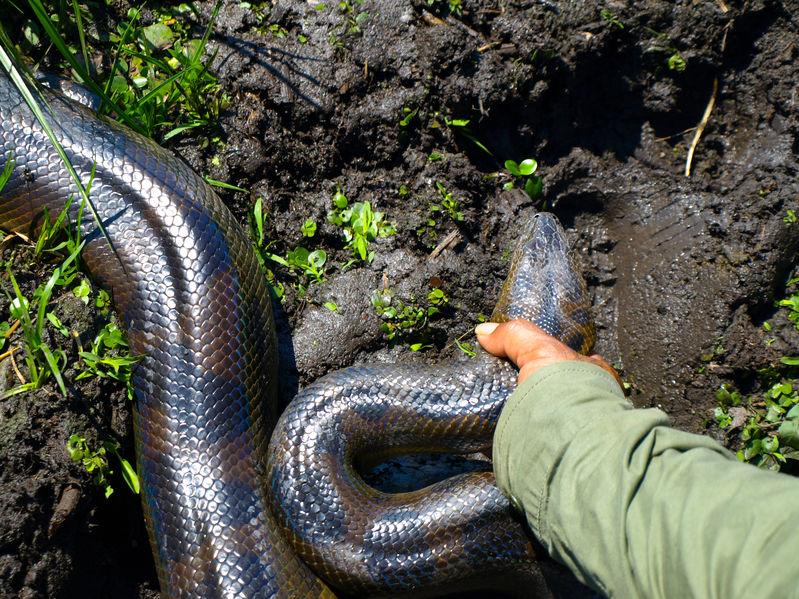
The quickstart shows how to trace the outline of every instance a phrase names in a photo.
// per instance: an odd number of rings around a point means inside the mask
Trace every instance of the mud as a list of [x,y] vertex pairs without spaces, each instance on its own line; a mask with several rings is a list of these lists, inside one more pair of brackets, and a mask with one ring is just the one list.
[[[506,268],[503,257],[522,218],[545,206],[565,223],[583,262],[594,301],[599,335],[597,349],[621,371],[635,405],[662,407],[678,428],[721,436],[709,423],[721,382],[751,391],[758,370],[799,352],[796,328],[774,305],[797,262],[799,225],[784,222],[789,210],[799,211],[797,102],[799,3],[770,1],[586,2],[581,1],[463,2],[463,16],[450,15],[445,2],[365,0],[348,11],[345,4],[278,1],[257,13],[233,2],[223,5],[209,44],[217,53],[213,67],[231,100],[220,125],[221,149],[197,143],[203,132],[186,133],[166,143],[202,172],[253,192],[220,192],[243,224],[256,197],[264,197],[271,251],[283,255],[299,245],[328,252],[327,281],[297,292],[298,277],[274,263],[272,271],[286,285],[285,302],[277,303],[285,397],[332,368],[372,361],[432,361],[457,352],[452,341],[467,334],[481,315],[489,314]],[[117,438],[132,459],[129,407],[123,390],[103,382],[76,383],[65,400],[52,384],[42,393],[15,396],[0,402],[0,597],[156,597],[157,584],[136,498],[115,478],[116,491],[108,502],[63,449],[70,433]],[[367,202],[396,224],[397,235],[376,240],[374,262],[338,269],[350,257],[337,228],[325,219],[338,185],[351,202]],[[413,353],[406,342],[390,344],[370,300],[374,290],[391,289],[405,304],[424,305],[433,285],[441,287],[449,301],[414,341],[430,346]],[[502,189],[511,180],[503,162],[538,159],[543,195],[532,201],[520,188]],[[437,182],[461,204],[462,222],[428,209],[441,201]],[[686,154],[712,96],[716,99],[686,177]],[[129,7],[120,0],[112,12],[94,15],[99,28],[114,26]],[[198,2],[199,17],[187,16],[201,32],[214,7],[211,2]],[[492,152],[490,156],[447,119],[469,119],[470,134]],[[91,337],[92,316],[78,316],[68,325]],[[313,239],[302,238],[301,225],[311,217],[319,227]],[[452,244],[433,252],[450,233]]]

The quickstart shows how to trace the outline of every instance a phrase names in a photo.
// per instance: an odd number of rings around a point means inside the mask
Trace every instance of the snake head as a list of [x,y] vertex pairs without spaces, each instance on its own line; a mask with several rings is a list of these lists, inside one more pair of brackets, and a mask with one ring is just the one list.
[[530,219],[518,241],[512,256],[510,270],[491,318],[495,322],[503,322],[520,318],[531,321],[549,334],[581,353],[589,353],[596,339],[587,288],[562,226],[556,217],[549,213],[538,213]]

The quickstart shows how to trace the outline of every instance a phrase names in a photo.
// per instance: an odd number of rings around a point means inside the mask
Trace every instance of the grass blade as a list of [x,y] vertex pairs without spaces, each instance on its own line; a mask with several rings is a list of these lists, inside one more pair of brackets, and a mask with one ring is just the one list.
[[122,118],[126,124],[138,132],[144,134],[139,125],[128,115],[110,98],[104,92],[93,80],[85,67],[78,62],[61,37],[40,0],[28,0],[30,6],[45,31],[52,42],[81,79],[81,83],[87,86],[96,94]]
[[[116,256],[116,251],[103,225],[95,208],[88,195],[88,191],[82,184],[78,175],[57,138],[41,108],[25,82],[24,79],[0,44],[0,63],[6,70],[47,135],[78,189],[83,200],[90,210],[98,227],[109,247]],[[94,175],[96,164],[92,168],[91,180]]]

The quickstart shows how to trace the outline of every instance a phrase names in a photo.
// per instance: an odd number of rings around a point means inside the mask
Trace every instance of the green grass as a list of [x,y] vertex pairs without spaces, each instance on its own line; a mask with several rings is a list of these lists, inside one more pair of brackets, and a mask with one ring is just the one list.
[[[523,182],[525,192],[533,201],[539,196],[542,190],[542,179],[538,176],[534,174],[537,169],[537,162],[532,158],[523,160],[519,164],[512,160],[505,161],[504,166],[511,175]],[[504,184],[506,190],[514,187],[513,181]]]
[[[43,254],[51,254],[60,260],[44,283],[36,286],[30,298],[25,295],[12,270],[15,254],[6,263],[6,275],[12,290],[3,285],[9,304],[9,320],[0,322],[0,349],[6,349],[3,359],[11,359],[19,384],[3,393],[0,399],[41,388],[52,379],[62,395],[67,396],[67,371],[75,373],[74,382],[94,376],[115,379],[126,385],[129,399],[132,395],[130,379],[132,366],[139,358],[130,355],[126,339],[114,321],[107,322],[96,335],[90,346],[84,350],[75,331],[70,331],[58,316],[59,303],[52,300],[59,293],[72,293],[87,303],[92,295],[89,284],[78,272],[79,256],[85,242],[70,233],[63,221],[65,209],[53,223],[45,226],[38,240],[28,250],[32,259],[40,261]],[[108,497],[112,491],[107,475],[111,473],[104,455],[111,452],[120,463],[122,475],[131,489],[138,493],[138,484],[134,468],[119,454],[117,443],[105,440],[98,451],[90,450],[82,437],[72,436],[68,450],[73,459],[81,461]],[[67,352],[53,341],[57,338],[52,332],[58,332],[69,341],[78,344],[78,360],[70,364]],[[95,296],[95,304],[107,318],[112,318],[108,294],[102,291]],[[23,367],[18,366],[14,356],[17,352],[23,356]],[[70,252],[65,257],[57,252]]]
[[[66,367],[66,353],[59,347],[52,349],[44,339],[43,330],[48,318],[48,306],[55,287],[69,285],[77,275],[77,260],[84,243],[66,232],[66,240],[54,246],[59,249],[64,248],[69,252],[68,256],[52,273],[45,284],[37,287],[31,299],[25,297],[11,269],[13,258],[6,263],[6,271],[14,293],[4,288],[10,304],[10,313],[12,320],[18,321],[24,342],[25,353],[24,358],[28,373],[28,380],[20,381],[20,385],[4,393],[0,398],[39,388],[52,376],[55,380],[62,394],[66,396],[66,389],[61,371]],[[49,250],[47,241],[52,241],[54,234],[51,226],[45,225],[42,230],[48,235],[41,234],[35,248],[40,251]],[[66,206],[55,222],[62,223],[67,209]],[[12,325],[7,322],[2,328],[10,329]]]
[[369,202],[355,202],[350,208],[348,199],[344,194],[339,186],[334,196],[332,209],[327,214],[328,221],[342,228],[342,240],[354,258],[341,268],[345,268],[359,260],[371,263],[374,258],[374,251],[370,249],[369,244],[379,237],[387,237],[396,234],[396,225],[386,220],[383,212],[373,210]]
[[433,288],[427,293],[427,303],[418,302],[414,297],[405,302],[398,298],[392,289],[374,290],[371,299],[372,304],[382,319],[381,330],[392,343],[405,343],[414,351],[430,348],[431,333],[429,326],[430,319],[441,313],[441,309],[450,301],[444,291],[439,288]]
[[[781,470],[789,460],[799,461],[799,356],[781,356],[779,364],[758,370],[761,391],[746,398],[729,385],[722,385],[717,394],[718,404],[714,412],[714,418],[719,427],[730,432],[738,431],[736,440],[740,447],[736,453],[740,460],[773,470]],[[788,317],[799,332],[799,278],[788,281],[786,297],[775,304],[786,309]]]
[[[142,134],[151,137],[158,131],[164,140],[189,129],[202,129],[201,142],[223,143],[216,130],[220,113],[229,102],[209,68],[215,56],[206,56],[207,43],[221,4],[221,0],[216,5],[210,20],[201,36],[197,36],[190,25],[191,20],[199,17],[190,4],[160,5],[152,9],[157,22],[144,26],[139,9],[132,8],[116,30],[109,32],[108,40],[91,39],[91,48],[84,33],[89,16],[76,0],[43,2],[39,0],[27,0],[27,3],[7,5],[19,19],[30,13],[35,20],[26,21],[25,32],[32,32],[26,37],[45,38],[51,43],[46,49],[54,48],[58,52],[64,65],[72,69],[78,80],[102,100],[100,112],[111,113]],[[86,66],[95,48],[113,56],[111,68],[104,72],[101,80],[95,81]],[[8,35],[3,35],[5,46],[9,49]]]
[[[248,216],[250,225],[249,230],[251,241],[260,265],[275,296],[282,300],[285,296],[285,285],[278,281],[269,263],[277,264],[285,268],[296,278],[295,282],[297,290],[300,296],[304,296],[308,286],[312,282],[321,283],[326,280],[327,253],[321,249],[309,250],[301,246],[289,251],[285,257],[270,251],[275,241],[266,242],[264,226],[267,215],[263,205],[263,200],[259,196]],[[304,237],[311,238],[316,234],[316,223],[311,219],[307,219],[300,229]]]
[[[208,67],[215,56],[207,56],[206,47],[221,1],[217,5],[201,38],[195,35],[189,22],[200,14],[184,20],[179,13],[195,9],[190,5],[160,5],[152,9],[157,16],[155,24],[143,26],[139,9],[132,9],[116,31],[111,32],[108,41],[86,40],[88,12],[77,0],[30,1],[5,5],[4,24],[23,17],[23,47],[15,47],[0,24],[0,66],[6,70],[41,124],[76,185],[81,208],[74,231],[79,231],[83,206],[91,212],[104,236],[105,232],[89,199],[93,171],[87,184],[83,185],[49,125],[47,109],[30,74],[19,68],[21,51],[42,54],[54,49],[61,55],[61,65],[72,69],[79,81],[103,100],[99,111],[111,114],[150,138],[157,132],[164,140],[187,130],[201,130],[192,134],[202,143],[222,144],[216,128],[219,115],[229,101]],[[12,361],[19,385],[5,392],[2,397],[33,390],[53,381],[63,396],[67,394],[66,371],[76,372],[75,381],[92,377],[115,379],[125,384],[131,398],[130,371],[137,358],[130,355],[125,336],[112,319],[101,328],[88,347],[83,348],[76,332],[68,329],[59,318],[53,296],[70,291],[87,303],[93,294],[87,280],[78,278],[78,262],[83,243],[66,228],[69,200],[63,211],[52,221],[45,212],[44,225],[31,252],[36,260],[67,254],[42,285],[37,286],[30,297],[26,297],[12,270],[14,254],[6,264],[8,285],[3,287],[10,303],[10,320],[0,323],[0,347],[7,350],[3,357]],[[112,492],[108,454],[115,456],[127,485],[138,494],[138,481],[134,468],[119,454],[117,442],[107,440],[92,448],[84,435],[71,435],[66,449],[74,460],[80,461],[108,497]],[[112,66],[102,80],[94,81],[86,67],[95,49],[113,56]],[[78,361],[69,365],[67,352],[56,341],[53,330],[78,345]],[[10,154],[0,178],[0,190],[10,176],[15,162]],[[97,293],[95,303],[108,316],[109,296],[104,292]],[[23,365],[17,366],[15,354],[24,356]]]
[[[56,314],[55,303],[51,301],[57,291],[70,289],[79,277],[78,267],[80,254],[85,242],[68,225],[68,211],[73,198],[69,198],[60,213],[53,219],[44,211],[41,230],[30,250],[32,258],[38,261],[51,256],[60,261],[43,284],[36,286],[30,298],[25,295],[12,270],[15,254],[5,263],[10,290],[3,284],[3,289],[9,301],[9,319],[0,323],[0,349],[8,348],[2,358],[10,360],[19,384],[0,395],[0,399],[41,388],[50,380],[54,381],[62,395],[68,395],[64,372],[72,365],[78,373],[74,381],[91,376],[111,377],[121,381],[128,387],[128,396],[132,395],[130,384],[131,365],[138,359],[129,355],[126,340],[115,324],[108,323],[96,337],[89,351],[79,350],[79,363],[69,365],[65,349],[49,340],[53,335],[46,334],[45,327],[50,326],[70,340],[78,338],[77,334],[67,329]],[[73,460],[82,462],[87,471],[94,474],[94,482],[102,488],[107,498],[113,491],[107,475],[112,474],[106,458],[107,453],[113,454],[120,465],[122,476],[131,490],[139,492],[138,478],[133,467],[119,453],[117,443],[105,440],[97,450],[91,450],[83,436],[71,435],[66,448]],[[77,297],[88,299],[90,294],[88,282],[82,278],[73,291]],[[0,177],[0,191],[7,182],[13,164],[10,155],[3,173]],[[109,297],[104,291],[97,296],[96,305],[109,311]],[[75,231],[79,231],[85,201],[78,210]],[[17,352],[22,352],[25,372],[18,365],[13,355]]]
[[440,199],[440,204],[432,204],[428,210],[429,214],[440,212],[448,216],[452,220],[456,222],[462,222],[464,218],[460,208],[460,202],[454,199],[452,193],[446,190],[441,183],[437,181],[436,184]]
[[131,491],[137,495],[140,491],[140,483],[135,470],[128,461],[119,454],[119,445],[114,441],[106,440],[100,443],[98,448],[94,449],[83,435],[72,434],[67,442],[66,449],[71,459],[82,463],[86,471],[94,475],[93,483],[103,489],[106,498],[110,497],[114,490],[109,480],[109,476],[113,474],[107,457],[109,453],[114,456],[120,464],[122,476]]

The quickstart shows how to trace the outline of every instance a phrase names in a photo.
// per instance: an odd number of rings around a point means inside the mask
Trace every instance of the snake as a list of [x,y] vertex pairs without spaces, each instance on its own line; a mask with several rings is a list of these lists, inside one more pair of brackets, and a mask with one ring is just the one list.
[[[334,597],[333,588],[354,594],[417,594],[418,589],[476,588],[474,579],[510,571],[539,573],[535,553],[518,516],[496,487],[491,472],[460,475],[414,493],[385,494],[368,487],[353,465],[359,454],[425,449],[468,452],[487,447],[501,406],[515,387],[515,370],[505,361],[481,353],[471,360],[433,366],[362,366],[330,373],[298,394],[278,421],[276,332],[267,285],[247,235],[213,190],[189,165],[151,140],[57,92],[42,88],[37,91],[48,122],[88,196],[88,207],[47,134],[7,74],[0,69],[0,169],[10,167],[10,177],[0,192],[0,227],[34,238],[47,220],[65,210],[84,243],[80,258],[83,267],[112,297],[133,355],[142,356],[132,371],[134,440],[144,516],[163,597]],[[539,213],[513,256],[511,271],[491,319],[527,318],[577,349],[587,352],[595,339],[584,284],[556,217]]]

